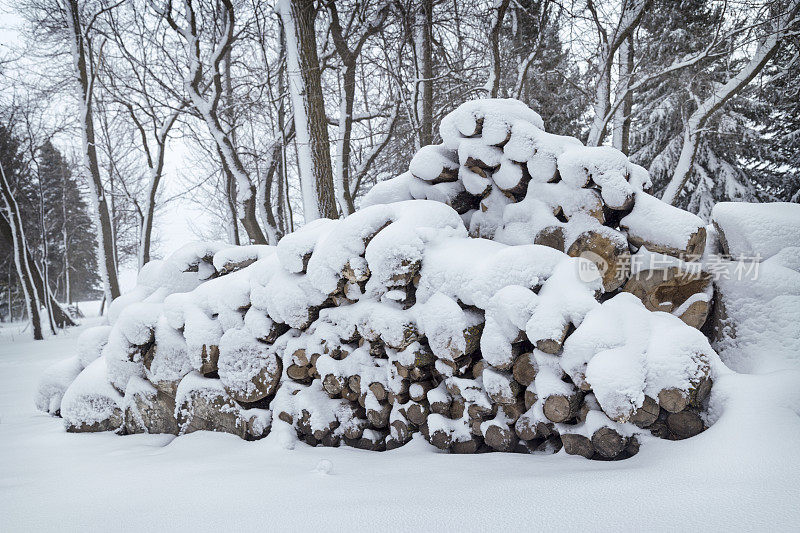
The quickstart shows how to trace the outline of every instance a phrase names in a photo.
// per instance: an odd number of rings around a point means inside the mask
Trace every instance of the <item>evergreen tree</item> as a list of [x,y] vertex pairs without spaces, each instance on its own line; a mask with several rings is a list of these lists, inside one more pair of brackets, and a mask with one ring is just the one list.
[[51,143],[47,142],[39,149],[39,178],[42,183],[45,228],[48,245],[49,268],[51,275],[51,287],[61,300],[69,303],[73,301],[98,297],[99,278],[97,272],[98,267],[94,244],[96,240],[95,229],[88,214],[89,208],[77,179],[73,176],[70,165],[61,154]]
[[505,65],[524,65],[530,60],[519,87],[520,71],[516,68],[505,68],[502,73],[505,79],[501,86],[507,96],[519,98],[542,116],[547,132],[563,135],[583,136],[587,125],[586,108],[588,104],[586,93],[580,89],[586,82],[560,37],[562,9],[551,2],[540,0],[520,0],[512,3],[506,18],[503,47],[509,51]]
[[[720,201],[769,201],[788,197],[787,192],[769,182],[769,175],[760,164],[768,150],[764,124],[766,118],[764,92],[754,83],[728,102],[711,117],[701,138],[691,177],[679,199],[678,205],[707,218],[713,205]],[[660,195],[674,172],[681,151],[685,122],[716,82],[722,82],[746,58],[729,59],[724,62],[710,58],[665,77],[659,78],[648,87],[634,95],[631,134],[631,159],[650,170],[656,196]],[[643,18],[636,46],[636,62],[642,69],[640,76],[665,68],[675,61],[700,53],[711,43],[722,24],[723,10],[711,0],[657,0]],[[790,118],[791,111],[787,110],[785,117]]]
[[759,177],[759,184],[775,198],[786,201],[800,202],[800,37],[796,36],[779,53],[761,81],[753,88],[754,96],[760,103],[758,121],[764,125],[761,134],[763,139],[760,157],[749,162],[753,173]]

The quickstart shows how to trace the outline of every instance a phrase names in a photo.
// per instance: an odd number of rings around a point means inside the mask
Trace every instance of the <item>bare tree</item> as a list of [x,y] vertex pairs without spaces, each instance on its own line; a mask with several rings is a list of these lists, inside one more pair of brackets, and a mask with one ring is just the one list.
[[107,18],[114,53],[107,51],[103,59],[103,65],[106,75],[102,78],[104,87],[115,101],[124,109],[140,141],[148,171],[143,201],[132,194],[131,202],[135,204],[140,218],[137,252],[138,268],[150,261],[154,216],[157,206],[159,187],[163,176],[168,137],[178,118],[188,104],[173,88],[173,80],[164,78],[164,73],[170,70],[164,59],[156,55],[164,50],[156,44],[159,38],[164,38],[160,20],[150,25],[148,16],[138,10],[135,2],[125,6],[131,11],[124,17],[110,11]]
[[[164,13],[171,28],[181,36],[185,44],[189,62],[188,68],[184,74],[185,85],[194,109],[204,121],[216,145],[216,149],[225,174],[233,177],[236,185],[236,197],[239,210],[239,219],[252,243],[266,244],[267,240],[258,223],[256,216],[256,187],[250,178],[232,141],[231,136],[223,127],[220,121],[219,111],[220,101],[223,95],[223,64],[234,42],[235,10],[231,0],[221,0],[222,5],[220,34],[207,62],[210,79],[206,79],[201,51],[200,29],[192,0],[183,0],[183,14],[185,25],[178,24],[171,0],[168,0]],[[275,228],[271,228],[270,232],[275,234]]]
[[628,155],[633,95],[629,89],[634,68],[634,42],[633,35],[629,35],[619,47],[617,94],[616,98],[617,102],[621,102],[613,116],[613,129],[612,142],[613,146]]
[[489,36],[489,46],[491,51],[489,75],[484,88],[491,98],[497,98],[499,92],[501,76],[500,34],[502,27],[504,17],[509,5],[510,0],[494,0],[492,11]]
[[279,8],[286,34],[288,77],[295,123],[299,170],[303,197],[304,215],[306,222],[319,218],[338,218],[332,172],[329,141],[321,80],[320,64],[318,56],[314,24],[316,17],[316,9],[312,0],[279,0]]
[[80,102],[80,128],[82,136],[84,170],[90,187],[92,203],[97,216],[97,229],[100,272],[104,286],[105,298],[109,302],[120,295],[115,259],[111,221],[101,178],[96,148],[93,112],[94,93],[97,76],[95,54],[102,55],[102,43],[97,51],[94,48],[93,25],[99,15],[116,6],[108,6],[93,14],[87,24],[82,21],[78,0],[67,0],[63,13],[68,28],[74,68],[74,74],[77,80],[78,95]]
[[23,290],[29,318],[31,321],[34,340],[42,340],[43,336],[40,317],[41,304],[38,293],[35,288],[30,264],[27,259],[29,253],[23,227],[18,204],[13,194],[3,166],[0,162],[0,188],[6,209],[5,220],[8,224],[13,242],[14,260],[18,276]]
[[433,65],[432,48],[433,16],[433,0],[420,0],[414,15],[414,43],[416,78],[416,107],[419,124],[418,144],[417,148],[433,143]]
[[614,58],[618,50],[636,28],[650,0],[623,0],[621,11],[609,31],[603,21],[593,0],[587,0],[587,6],[599,38],[599,47],[597,61],[597,73],[595,79],[594,101],[593,105],[594,117],[589,134],[587,144],[591,146],[598,146],[602,141],[608,119],[605,117],[610,113],[611,81]]
[[350,178],[351,140],[353,124],[353,111],[356,89],[356,71],[358,59],[364,45],[371,36],[379,32],[388,14],[388,5],[383,4],[377,14],[369,14],[364,5],[358,3],[354,6],[351,18],[347,25],[350,28],[364,28],[359,35],[355,35],[355,44],[351,48],[340,20],[336,2],[329,0],[326,5],[330,18],[330,31],[335,48],[342,64],[340,107],[338,126],[336,180],[338,185],[336,189],[340,207],[345,215],[353,213],[355,209],[354,198]]

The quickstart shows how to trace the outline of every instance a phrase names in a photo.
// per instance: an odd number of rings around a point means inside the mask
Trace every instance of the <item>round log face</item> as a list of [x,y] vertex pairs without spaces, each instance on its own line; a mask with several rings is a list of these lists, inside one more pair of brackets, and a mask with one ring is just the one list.
[[[692,272],[675,267],[669,267],[661,269],[642,270],[628,280],[625,285],[624,290],[633,294],[642,301],[646,308],[651,311],[662,311],[671,313],[677,309],[693,295],[709,293],[711,285],[711,275],[703,272]],[[693,302],[680,316],[688,325],[699,328],[705,323],[709,310],[709,302],[705,299]]]
[[565,238],[563,228],[560,226],[548,226],[539,231],[534,240],[534,244],[546,246],[550,247],[563,252],[565,247]]
[[238,401],[247,403],[261,400],[274,394],[277,390],[282,372],[282,362],[280,358],[274,357],[275,365],[265,365],[251,380],[253,387],[247,391],[236,388],[225,388],[232,398]]
[[625,449],[626,443],[625,438],[612,428],[606,427],[602,427],[595,432],[591,439],[591,443],[597,452],[603,457],[609,459],[615,458]]
[[677,413],[685,409],[689,402],[688,396],[685,392],[678,389],[670,388],[672,389],[665,389],[659,392],[658,399],[658,403],[662,408],[671,413]]
[[590,230],[581,234],[570,246],[567,252],[571,257],[583,257],[594,262],[602,278],[603,287],[605,292],[611,292],[622,286],[630,275],[631,261],[631,256],[626,243],[619,242],[603,232]]
[[527,388],[534,380],[538,370],[532,357],[532,353],[526,353],[519,356],[514,363],[512,373],[515,381]]
[[572,455],[579,455],[589,459],[591,459],[595,452],[592,442],[588,437],[578,434],[562,434],[561,439],[566,453]]
[[486,444],[495,450],[509,452],[513,450],[517,443],[517,437],[509,428],[496,425],[492,425],[488,427],[484,437]]
[[548,420],[555,423],[560,423],[576,416],[579,409],[580,402],[577,393],[569,396],[560,394],[547,397],[544,402],[543,411]]
[[654,399],[649,396],[646,396],[642,406],[637,409],[630,417],[630,421],[641,428],[645,428],[653,424],[658,418],[660,411],[659,405]]
[[674,436],[680,439],[690,438],[701,433],[704,429],[704,424],[700,416],[692,410],[685,410],[677,413],[671,413],[667,418],[667,424],[670,431]]

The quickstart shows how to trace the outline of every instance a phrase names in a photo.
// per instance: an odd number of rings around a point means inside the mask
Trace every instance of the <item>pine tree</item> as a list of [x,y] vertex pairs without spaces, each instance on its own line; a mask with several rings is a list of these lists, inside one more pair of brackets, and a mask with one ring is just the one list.
[[[720,201],[769,201],[788,196],[780,188],[769,184],[769,173],[759,168],[767,150],[764,121],[765,117],[764,93],[754,83],[725,104],[709,120],[701,137],[691,177],[680,197],[677,205],[707,218],[713,205]],[[684,124],[714,83],[720,83],[746,59],[729,59],[728,63],[716,62],[710,58],[693,66],[661,78],[634,96],[631,133],[631,159],[650,170],[656,196],[660,195],[673,175],[682,148]],[[682,0],[678,3],[668,0],[657,0],[644,16],[636,46],[636,62],[645,69],[656,71],[670,65],[673,61],[699,53],[711,43],[722,23],[723,10],[710,0]],[[790,117],[791,111],[787,109],[786,118]]]
[[69,303],[73,301],[98,297],[97,287],[99,283],[97,259],[93,245],[96,241],[95,229],[88,214],[89,209],[78,181],[72,173],[70,165],[61,154],[51,143],[47,142],[39,150],[39,176],[42,181],[43,199],[47,220],[45,233],[48,241],[51,281],[51,288],[61,300]]
[[753,173],[759,175],[759,185],[777,199],[785,201],[800,202],[800,39],[796,36],[778,53],[773,65],[765,73],[763,82],[756,85],[753,89],[755,96],[761,104],[757,110],[759,123],[764,124],[762,131],[762,150],[758,158],[750,161]]
[[522,65],[524,72],[507,68],[502,72],[505,79],[501,86],[506,89],[507,95],[521,100],[541,115],[548,132],[563,135],[582,136],[587,125],[585,110],[588,103],[586,95],[579,87],[586,85],[581,74],[561,40],[561,9],[549,2],[538,0],[519,0],[511,4],[506,20],[504,40],[509,49],[506,65]]

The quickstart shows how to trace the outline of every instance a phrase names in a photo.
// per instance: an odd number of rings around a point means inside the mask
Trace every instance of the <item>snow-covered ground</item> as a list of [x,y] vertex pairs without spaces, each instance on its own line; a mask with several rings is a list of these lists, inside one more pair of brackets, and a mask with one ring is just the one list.
[[622,462],[598,462],[564,454],[535,456],[498,453],[466,456],[441,454],[419,437],[402,449],[381,453],[346,448],[313,448],[301,443],[287,451],[273,437],[250,443],[231,435],[201,432],[178,438],[156,435],[66,434],[61,420],[36,412],[33,401],[38,379],[45,367],[73,353],[77,330],[42,342],[32,342],[13,325],[0,330],[0,530],[210,530],[255,528],[259,530],[409,530],[413,529],[476,530],[515,528],[539,530],[744,530],[797,531],[800,511],[800,371],[789,370],[759,375],[730,374],[715,382],[711,406],[721,418],[705,433],[682,442],[647,441],[638,455]]

